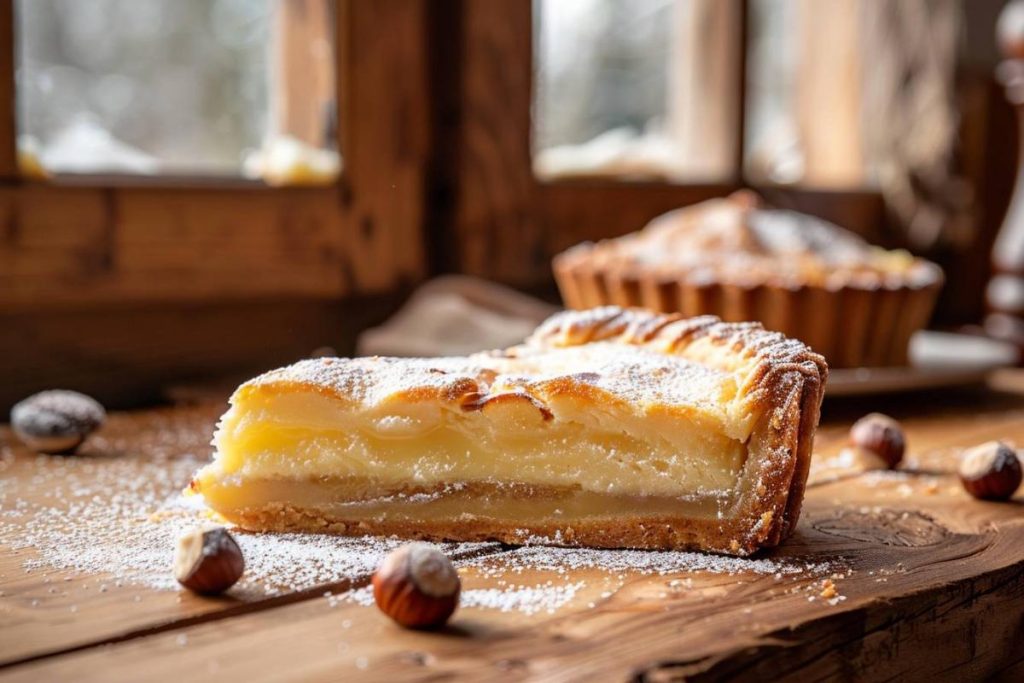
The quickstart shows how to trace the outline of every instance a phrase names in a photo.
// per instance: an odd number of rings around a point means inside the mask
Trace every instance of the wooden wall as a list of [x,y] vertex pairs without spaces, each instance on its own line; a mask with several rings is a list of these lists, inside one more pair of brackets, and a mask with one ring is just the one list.
[[[336,80],[343,173],[338,183],[322,188],[270,188],[251,182],[214,183],[190,179],[66,178],[47,183],[19,179],[14,153],[13,1],[0,0],[0,378],[0,410],[29,391],[60,385],[90,390],[119,406],[153,398],[169,382],[227,373],[248,373],[294,359],[325,343],[349,352],[356,330],[385,317],[414,285],[432,274],[461,271],[536,291],[551,292],[550,257],[574,243],[632,232],[659,213],[744,187],[742,174],[706,185],[598,180],[540,182],[531,165],[532,17],[530,0],[336,0]],[[965,83],[963,166],[978,190],[979,238],[966,249],[936,255],[963,286],[948,287],[944,323],[965,322],[979,315],[987,254],[1010,189],[1013,122],[986,65],[971,64]],[[898,247],[879,193],[759,187],[771,203],[823,216],[882,244]],[[743,59],[734,66],[742,80]]]

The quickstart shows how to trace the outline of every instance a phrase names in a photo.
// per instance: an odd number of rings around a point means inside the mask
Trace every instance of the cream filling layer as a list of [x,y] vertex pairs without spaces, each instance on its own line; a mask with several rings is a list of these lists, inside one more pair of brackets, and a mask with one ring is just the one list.
[[435,403],[404,402],[381,406],[372,412],[355,410],[334,398],[303,392],[255,392],[239,397],[235,406],[223,417],[214,442],[217,449],[215,461],[198,473],[199,484],[281,479],[302,480],[353,477],[376,481],[384,488],[406,485],[428,487],[461,482],[518,483],[530,485],[578,487],[585,491],[622,495],[686,497],[709,495],[719,496],[734,489],[747,455],[746,444],[702,423],[659,413],[638,418],[610,407],[587,406],[588,410],[573,410],[571,405],[557,406],[551,419],[524,400],[472,411]]

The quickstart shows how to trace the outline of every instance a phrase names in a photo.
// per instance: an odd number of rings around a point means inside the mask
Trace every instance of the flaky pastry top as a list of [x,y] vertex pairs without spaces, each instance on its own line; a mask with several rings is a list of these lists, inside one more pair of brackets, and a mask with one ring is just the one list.
[[802,343],[763,329],[758,323],[724,323],[710,316],[683,320],[682,316],[609,306],[583,311],[567,311],[551,317],[519,346],[457,358],[402,358],[310,359],[264,374],[240,386],[231,402],[235,404],[257,393],[299,391],[320,393],[345,403],[350,409],[383,415],[394,411],[405,403],[434,403],[446,409],[488,412],[492,407],[514,405],[534,410],[541,420],[559,419],[566,401],[594,409],[626,411],[642,416],[662,414],[702,420],[734,438],[745,439],[767,404],[782,404],[773,393],[799,391],[794,381],[808,374],[823,382],[827,371],[825,361]]

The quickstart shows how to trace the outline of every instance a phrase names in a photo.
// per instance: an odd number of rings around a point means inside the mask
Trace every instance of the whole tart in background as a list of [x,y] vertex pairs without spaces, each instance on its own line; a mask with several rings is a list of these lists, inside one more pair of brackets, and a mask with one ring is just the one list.
[[909,338],[928,323],[944,279],[940,267],[903,251],[889,251],[869,244],[857,236],[821,219],[791,211],[762,208],[756,195],[745,191],[663,214],[638,232],[601,242],[580,244],[554,257],[553,269],[562,296],[568,308],[583,309],[601,305],[641,306],[659,312],[678,312],[688,316],[712,314],[726,321],[761,321],[766,328],[801,340],[826,357],[832,367],[895,366],[906,364]]

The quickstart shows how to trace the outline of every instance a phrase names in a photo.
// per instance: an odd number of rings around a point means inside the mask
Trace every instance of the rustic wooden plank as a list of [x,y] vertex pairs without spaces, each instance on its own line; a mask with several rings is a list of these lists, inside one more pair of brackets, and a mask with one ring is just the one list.
[[[653,218],[668,211],[712,198],[724,196],[739,188],[729,184],[689,185],[685,186],[647,182],[580,181],[542,184],[538,189],[539,210],[545,227],[544,253],[550,256],[581,241],[614,237],[640,229]],[[878,243],[884,243],[885,209],[881,197],[874,193],[836,192],[755,187],[771,205],[821,216]]]
[[[215,404],[112,415],[107,425],[74,457],[37,457],[14,442],[8,429],[0,429],[0,509],[0,647],[0,665],[188,625],[244,614],[322,595],[325,590],[341,591],[365,583],[375,562],[342,567],[327,581],[298,586],[291,583],[269,587],[253,576],[226,595],[208,600],[175,588],[169,565],[152,567],[152,552],[159,556],[173,548],[173,537],[163,542],[159,537],[174,529],[200,523],[205,516],[167,503],[186,487],[192,472],[209,458],[211,433],[224,405]],[[141,553],[136,563],[144,568],[131,575],[89,569],[96,559],[67,557],[67,553],[89,555],[90,547],[47,548],[67,562],[81,562],[88,566],[62,566],[49,555],[41,554],[39,546],[81,537],[66,527],[77,524],[118,526],[113,534],[123,534],[123,548],[103,546],[102,552]],[[479,544],[452,552],[472,555],[499,550],[498,544]],[[379,544],[356,543],[369,559],[380,553]],[[112,540],[101,531],[95,535],[97,545]],[[89,502],[94,496],[104,501],[99,508]],[[61,524],[65,530],[38,527]],[[111,512],[95,513],[110,504]]]
[[[881,677],[913,674],[981,677],[1015,664],[1023,654],[1009,645],[1019,638],[1024,589],[1017,578],[1024,569],[1024,494],[1011,504],[980,503],[966,496],[952,474],[959,448],[996,437],[1024,443],[1024,374],[1010,372],[996,379],[997,392],[949,392],[929,395],[928,402],[894,398],[871,401],[904,420],[913,453],[907,462],[917,473],[867,474],[810,486],[797,535],[769,557],[777,566],[769,571],[741,563],[734,576],[684,565],[660,574],[607,565],[609,555],[595,566],[538,568],[535,561],[514,562],[518,550],[471,564],[463,570],[467,594],[480,602],[488,589],[500,594],[510,582],[541,591],[562,591],[564,599],[534,614],[465,607],[447,632],[430,634],[400,631],[372,609],[332,598],[273,605],[271,610],[242,614],[224,612],[216,623],[194,623],[216,612],[206,601],[191,597],[183,606],[147,592],[136,606],[127,593],[83,597],[99,577],[77,577],[53,594],[41,576],[22,576],[18,557],[0,562],[0,609],[11,618],[0,621],[0,643],[27,656],[125,638],[117,645],[42,659],[6,670],[9,680],[67,678],[102,681],[114,669],[127,678],[274,676],[286,680],[324,680],[357,673],[380,679],[424,680],[453,675],[557,679],[646,677],[654,681],[683,673],[709,681],[729,676],[793,678],[842,675],[870,669]],[[153,413],[115,417],[107,448],[169,456],[192,448],[208,435],[213,411],[191,429],[140,429]],[[863,401],[832,405],[816,449],[816,460],[831,457],[841,448],[851,419],[867,410]],[[4,457],[6,482],[25,478],[14,471],[35,460]],[[162,433],[178,434],[179,447],[146,447],[146,440]],[[841,599],[829,604],[824,580],[831,579]],[[941,639],[952,644],[935,653],[932,643]],[[160,415],[185,418],[180,409]]]
[[677,208],[725,195],[738,188],[731,185],[676,186],[663,183],[648,183],[579,181],[543,184],[537,190],[544,223],[549,229],[545,231],[544,255],[548,258],[582,241],[611,238],[641,229],[649,221],[659,215]]
[[[40,506],[61,504],[50,497],[56,494],[66,496],[74,470],[60,470],[65,461],[54,461],[42,466],[28,453],[15,447],[9,432],[5,429],[0,439],[4,446],[2,461],[4,483],[17,482],[17,490],[5,485],[1,490],[5,512],[0,536],[4,551],[0,556],[0,583],[3,587],[0,660],[7,661],[50,649],[73,646],[94,638],[89,633],[115,632],[198,615],[222,609],[233,601],[197,601],[188,595],[179,596],[172,592],[142,591],[123,582],[121,578],[102,574],[93,576],[23,566],[36,555],[34,548],[15,548],[10,545],[11,525],[19,525],[17,500],[32,499]],[[128,418],[113,417],[105,431],[106,445],[143,451],[160,446],[161,435],[173,427],[178,443],[165,468],[171,472],[175,462],[194,448],[199,454],[209,451],[202,438],[212,429],[217,411],[215,405],[203,408]],[[82,467],[90,451],[85,451],[79,460],[67,464]],[[129,473],[134,467],[130,464],[125,468]]]
[[866,184],[867,174],[863,128],[866,120],[862,113],[862,82],[865,66],[862,32],[866,29],[859,2],[855,0],[838,0],[827,4],[803,0],[797,8],[798,25],[795,30],[801,54],[816,56],[812,59],[800,59],[794,80],[796,84],[796,125],[800,132],[801,150],[805,167],[801,183],[813,187],[862,187]]
[[119,303],[228,300],[266,296],[303,296],[331,298],[384,285],[383,281],[359,280],[352,262],[358,255],[338,209],[337,191],[317,189],[203,191],[126,188],[106,190],[35,185],[0,190],[0,225],[7,226],[0,240],[0,311]]
[[[74,675],[77,680],[102,680],[113,670],[129,677],[148,675],[163,681],[190,674],[201,680],[259,678],[269,671],[282,680],[331,680],[358,673],[374,680],[434,680],[458,675],[481,680],[496,676],[572,681],[595,676],[613,680],[684,672],[710,680],[735,674],[754,679],[774,670],[779,681],[806,675],[841,675],[870,670],[881,677],[912,673],[916,677],[940,674],[976,677],[996,672],[1022,657],[1013,647],[1024,589],[1016,579],[1024,563],[1020,548],[1024,533],[1017,509],[1000,505],[995,513],[971,511],[960,496],[936,494],[906,518],[890,487],[875,487],[880,491],[846,497],[838,509],[825,491],[812,493],[801,532],[776,559],[795,558],[796,564],[845,557],[833,582],[844,600],[833,605],[820,595],[829,572],[781,576],[743,572],[732,576],[699,571],[674,572],[663,575],[591,568],[564,573],[540,570],[508,572],[520,586],[585,584],[557,610],[528,615],[475,608],[463,609],[450,629],[439,634],[400,631],[372,608],[316,600],[63,657],[12,669],[4,680],[34,680]],[[495,586],[494,569],[463,571],[466,593]],[[941,651],[931,653],[933,638],[957,640]],[[290,664],[284,671],[279,664],[286,651]],[[846,495],[851,483],[832,485]]]
[[745,92],[744,65],[746,46],[744,25],[745,9],[742,0],[701,0],[697,2],[676,3],[672,9],[673,35],[668,56],[666,130],[678,148],[678,156],[685,161],[686,180],[736,179],[742,177],[743,120],[741,112]]

